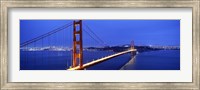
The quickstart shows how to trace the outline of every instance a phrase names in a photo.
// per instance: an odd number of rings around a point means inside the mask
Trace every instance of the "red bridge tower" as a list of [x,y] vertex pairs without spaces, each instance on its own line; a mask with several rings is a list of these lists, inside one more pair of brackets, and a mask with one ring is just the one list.
[[83,51],[82,36],[82,20],[77,20],[79,21],[74,21],[73,24],[73,57],[72,64],[72,68],[78,66],[77,63],[78,60],[79,62],[79,66],[82,67],[83,65]]

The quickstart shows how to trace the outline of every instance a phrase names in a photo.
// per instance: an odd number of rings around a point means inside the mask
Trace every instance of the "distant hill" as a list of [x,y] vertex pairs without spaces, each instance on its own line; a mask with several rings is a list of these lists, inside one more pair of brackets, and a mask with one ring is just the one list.
[[[180,50],[180,48],[175,46],[136,46],[133,48],[137,49],[138,52],[155,51],[156,50]],[[124,51],[130,48],[130,45],[123,45],[119,46],[113,46],[99,47],[89,47],[84,49],[87,50],[97,50],[106,51],[110,50],[115,52],[119,52]]]

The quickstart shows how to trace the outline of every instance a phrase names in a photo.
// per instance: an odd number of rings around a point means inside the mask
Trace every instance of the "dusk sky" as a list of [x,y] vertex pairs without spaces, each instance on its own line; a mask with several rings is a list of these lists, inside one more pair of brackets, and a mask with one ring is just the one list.
[[[164,45],[164,46],[168,45],[179,46],[180,44],[180,20],[83,20],[83,29],[87,29],[85,25],[89,26],[92,31],[96,34],[107,44],[113,46],[113,45],[117,45],[130,44],[131,41],[134,40],[135,45]],[[46,33],[52,30],[64,25],[68,23],[72,23],[72,20],[20,20],[20,43],[22,43],[26,41]],[[68,40],[72,40],[72,27],[69,28],[69,34],[65,34],[70,36],[65,37],[70,39]],[[88,35],[83,33],[83,42],[87,43],[87,39],[90,38]]]

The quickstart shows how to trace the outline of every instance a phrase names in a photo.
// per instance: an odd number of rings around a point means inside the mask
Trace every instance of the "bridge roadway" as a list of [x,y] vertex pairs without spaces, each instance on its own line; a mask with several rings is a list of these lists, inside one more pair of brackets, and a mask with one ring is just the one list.
[[84,69],[88,67],[96,64],[104,61],[118,56],[131,52],[134,52],[138,50],[134,49],[132,49],[125,51],[121,52],[108,56],[102,58],[89,62],[85,64],[84,63],[82,67],[78,66],[72,68],[66,69],[69,70],[80,70]]

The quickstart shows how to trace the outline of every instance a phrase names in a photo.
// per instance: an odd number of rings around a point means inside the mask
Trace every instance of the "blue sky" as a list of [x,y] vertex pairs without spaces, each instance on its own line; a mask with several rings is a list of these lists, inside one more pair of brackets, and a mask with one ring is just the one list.
[[[136,45],[164,45],[164,46],[168,45],[179,46],[180,44],[180,20],[83,20],[83,27],[85,30],[89,32],[86,27],[85,25],[89,26],[93,32],[97,34],[106,44],[111,45],[119,45],[128,44],[133,40]],[[33,38],[41,35],[68,23],[72,23],[72,20],[20,20],[20,43],[22,43]],[[85,44],[89,44],[87,42],[90,37],[86,34],[83,31],[83,43],[85,40]],[[70,38],[67,40],[72,40],[72,35],[70,35],[72,31],[72,27],[69,28],[69,34],[65,34],[69,36],[65,38]]]

